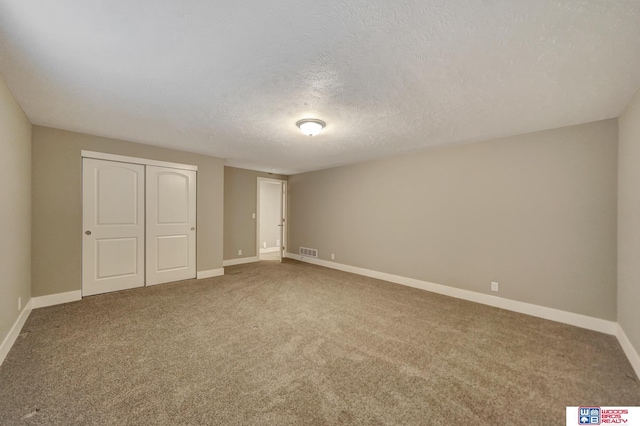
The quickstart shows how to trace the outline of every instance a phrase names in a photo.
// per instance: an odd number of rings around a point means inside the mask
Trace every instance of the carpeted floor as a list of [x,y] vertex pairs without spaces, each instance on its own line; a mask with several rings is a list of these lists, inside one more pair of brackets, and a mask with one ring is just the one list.
[[85,298],[81,301],[33,311],[0,370],[0,424],[121,425],[127,424],[314,425],[338,424],[565,425],[565,405],[640,405],[640,384],[615,337],[350,274],[288,260],[282,264],[268,261],[225,268],[226,276],[202,280],[193,280]]

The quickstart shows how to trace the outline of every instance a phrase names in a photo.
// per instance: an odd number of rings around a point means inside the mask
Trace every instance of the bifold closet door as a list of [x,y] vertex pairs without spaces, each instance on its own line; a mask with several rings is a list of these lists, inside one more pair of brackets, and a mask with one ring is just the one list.
[[144,269],[145,232],[144,183],[145,168],[141,165],[84,158],[83,163],[83,219],[82,292],[84,296],[144,286],[145,282]]
[[146,284],[150,285],[192,278],[196,277],[196,171],[150,166],[146,166]]

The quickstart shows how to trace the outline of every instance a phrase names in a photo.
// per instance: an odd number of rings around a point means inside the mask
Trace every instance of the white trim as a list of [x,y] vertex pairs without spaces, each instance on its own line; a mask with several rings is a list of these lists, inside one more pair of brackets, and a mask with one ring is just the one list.
[[281,248],[279,247],[270,247],[266,248],[260,248],[260,253],[264,253],[277,252],[281,250]]
[[235,259],[223,260],[223,266],[231,266],[250,263],[258,262],[259,261],[259,257],[255,256],[251,257],[249,257],[239,258]]
[[285,257],[330,268],[387,281],[424,290],[457,298],[542,318],[596,331],[612,335],[617,335],[617,323],[615,322],[560,310],[485,294],[443,285],[367,269],[324,260],[306,257],[286,252]]
[[154,166],[197,171],[198,167],[194,165],[190,165],[163,161],[146,159],[142,158],[125,156],[91,151],[86,150],[82,150],[80,155],[84,158],[90,158],[104,160],[121,162]]
[[224,268],[219,268],[215,269],[202,271],[198,271],[197,274],[197,279],[201,279],[215,277],[224,275]]
[[640,356],[633,346],[622,328],[618,322],[617,327],[617,337],[620,344],[629,361],[637,376],[640,378]]
[[32,302],[30,299],[25,305],[23,309],[20,313],[11,329],[9,331],[0,345],[0,366],[3,363],[10,350],[17,339],[32,309]]
[[258,181],[263,181],[269,183],[276,184],[280,184],[283,182],[285,182],[285,180],[279,179],[269,178],[261,177],[257,177]]
[[32,309],[34,309],[77,301],[82,300],[82,292],[83,291],[79,290],[36,297],[31,298]]

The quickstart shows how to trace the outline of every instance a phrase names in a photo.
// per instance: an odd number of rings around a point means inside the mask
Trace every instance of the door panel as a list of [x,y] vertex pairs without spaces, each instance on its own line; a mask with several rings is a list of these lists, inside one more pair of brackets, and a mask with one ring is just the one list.
[[138,256],[138,238],[113,238],[111,239],[100,239],[95,241],[96,247],[97,271],[96,276],[98,279],[129,276],[137,274],[139,271],[138,265],[139,261]]
[[144,286],[144,166],[140,165],[93,159],[83,159],[83,272],[82,292],[84,296]]
[[146,196],[147,216],[146,228],[147,232],[146,279],[147,285],[157,284],[196,277],[196,234],[195,230],[196,222],[196,172],[192,171],[151,166],[146,167]]
[[135,225],[139,223],[137,215],[140,209],[137,198],[139,194],[137,180],[141,176],[139,172],[123,167],[105,166],[96,170],[95,175],[97,188],[96,207],[97,218],[96,219],[96,224],[101,226],[114,225]]
[[169,236],[160,236],[156,238],[158,248],[157,253],[158,271],[165,271],[188,268],[189,264],[189,252],[188,248],[189,240],[189,235],[171,235]]
[[188,212],[189,214],[189,180],[190,176],[186,176],[182,172],[166,171],[157,175],[157,188],[158,194],[157,205],[158,217],[157,219],[159,224],[187,224],[189,221]]

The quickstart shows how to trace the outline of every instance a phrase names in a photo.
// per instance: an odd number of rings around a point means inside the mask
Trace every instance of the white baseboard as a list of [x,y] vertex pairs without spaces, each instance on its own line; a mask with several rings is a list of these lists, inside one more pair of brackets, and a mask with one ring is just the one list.
[[615,322],[532,304],[466,290],[386,273],[314,258],[305,257],[296,254],[286,253],[285,257],[313,264],[356,274],[387,281],[420,289],[461,299],[538,317],[596,331],[612,335],[617,335],[617,323]]
[[71,302],[78,301],[82,299],[82,294],[81,290],[77,290],[68,292],[36,297],[32,297],[31,301],[32,303],[32,309],[35,309],[50,306]]
[[77,290],[69,292],[60,293],[36,297],[32,297],[27,303],[9,332],[0,346],[0,366],[13,345],[29,315],[33,309],[41,308],[71,302],[82,300],[82,294],[81,290]]
[[197,279],[209,278],[213,277],[222,276],[224,275],[224,268],[219,268],[215,269],[202,271],[198,271],[197,274]]
[[[559,310],[497,297],[409,278],[314,258],[310,258],[290,253],[285,253],[285,257],[330,268],[387,281],[470,301],[568,324],[616,336],[625,354],[629,360],[637,376],[640,377],[640,356],[618,323]],[[0,366],[15,342],[32,309],[66,303],[81,300],[81,290],[30,298],[7,335],[0,345]],[[224,275],[224,268],[197,272],[197,279]],[[258,256],[224,261],[223,265],[228,266],[259,261]]]
[[617,337],[620,344],[623,350],[630,362],[638,378],[640,378],[640,356],[631,343],[621,326],[617,323]]
[[14,324],[0,345],[0,366],[3,363],[11,348],[15,342],[20,333],[22,328],[26,321],[32,309],[32,300],[29,300],[25,305],[23,309],[17,318]]
[[249,263],[258,262],[260,257],[256,256],[252,256],[254,257],[248,257],[233,259],[227,260],[223,260],[223,266],[231,266]]
[[267,248],[260,248],[260,253],[264,253],[277,252],[280,250],[280,247],[269,247]]

